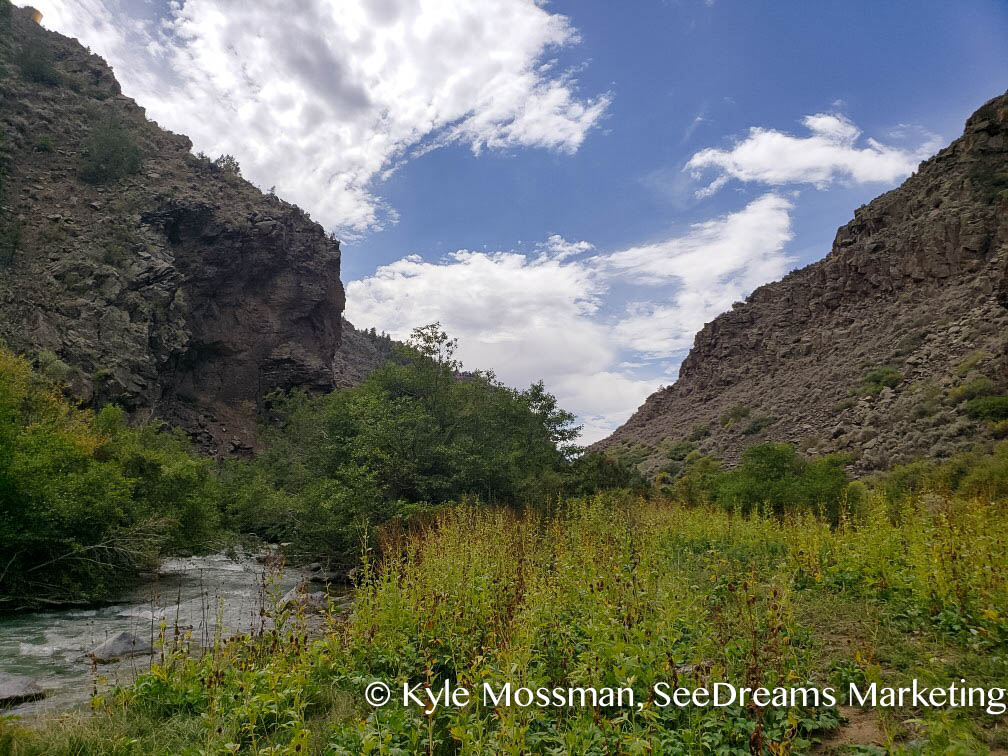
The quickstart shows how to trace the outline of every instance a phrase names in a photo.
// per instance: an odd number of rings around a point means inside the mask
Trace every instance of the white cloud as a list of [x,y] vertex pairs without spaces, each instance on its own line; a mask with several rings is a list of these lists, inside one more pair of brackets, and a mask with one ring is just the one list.
[[791,202],[772,192],[759,198],[737,212],[692,226],[688,234],[656,244],[632,248],[611,254],[605,260],[606,268],[646,287],[672,283],[675,288],[660,302],[650,300],[631,304],[615,328],[616,336],[639,354],[657,357],[683,352],[692,345],[694,335],[702,326],[763,283],[781,277],[792,261],[783,251],[791,237]]
[[[589,241],[569,242],[558,235],[551,236],[532,253],[458,251],[437,262],[427,262],[416,254],[379,268],[375,275],[347,284],[347,317],[362,328],[374,325],[405,339],[413,327],[438,320],[460,343],[460,357],[468,367],[493,368],[506,383],[522,387],[541,377],[563,406],[576,412],[585,426],[584,441],[594,441],[606,435],[627,418],[661,382],[666,382],[699,326],[763,283],[781,275],[789,262],[782,249],[791,237],[789,201],[770,193],[737,212],[690,227],[683,235],[656,244],[605,253],[594,252]],[[633,287],[647,298],[625,310],[608,300],[616,288]]]
[[566,16],[549,12],[534,0],[421,0],[310,0],[294,4],[277,0],[186,0],[170,4],[161,22],[134,18],[121,0],[33,0],[50,28],[79,38],[111,62],[126,94],[138,98],[157,122],[191,136],[196,149],[214,155],[226,152],[238,157],[246,176],[310,210],[325,225],[351,235],[374,229],[394,216],[378,196],[375,181],[409,156],[452,142],[466,143],[477,154],[486,149],[536,147],[572,154],[605,113],[611,95],[581,96],[572,72],[553,71],[545,56],[579,41]]
[[706,170],[714,170],[717,175],[709,185],[697,192],[697,196],[706,196],[716,191],[732,179],[775,185],[806,183],[822,188],[834,182],[843,180],[859,183],[879,182],[892,183],[910,174],[920,162],[935,151],[939,145],[938,138],[930,134],[916,149],[904,149],[883,144],[872,138],[866,139],[863,146],[857,145],[862,131],[843,115],[821,113],[805,117],[802,122],[810,132],[810,136],[800,137],[771,129],[752,127],[747,137],[738,141],[729,150],[708,148],[694,154],[685,166],[699,179]]

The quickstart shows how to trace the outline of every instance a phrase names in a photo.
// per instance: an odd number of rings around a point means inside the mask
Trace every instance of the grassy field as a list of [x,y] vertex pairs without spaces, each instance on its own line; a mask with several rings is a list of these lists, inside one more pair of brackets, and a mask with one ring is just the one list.
[[[308,634],[302,617],[279,615],[279,631],[219,643],[201,658],[166,648],[163,661],[134,686],[94,702],[94,711],[0,726],[0,750],[17,754],[282,753],[903,753],[968,754],[1006,751],[1008,720],[977,708],[857,708],[844,701],[849,684],[947,686],[953,682],[986,688],[1008,684],[1008,521],[1003,503],[930,497],[896,507],[880,496],[868,497],[861,512],[832,528],[811,515],[775,518],[610,494],[564,502],[549,513],[521,514],[462,503],[410,528],[379,531],[369,545],[353,613],[328,618],[325,634]],[[634,706],[493,706],[476,699],[467,706],[438,706],[431,715],[401,701],[403,682],[441,690],[445,682],[479,692],[483,686],[631,688]],[[661,706],[653,686],[709,687],[720,680],[747,687],[836,689],[837,706]],[[366,705],[363,691],[374,679],[388,682],[399,697],[380,709]]]

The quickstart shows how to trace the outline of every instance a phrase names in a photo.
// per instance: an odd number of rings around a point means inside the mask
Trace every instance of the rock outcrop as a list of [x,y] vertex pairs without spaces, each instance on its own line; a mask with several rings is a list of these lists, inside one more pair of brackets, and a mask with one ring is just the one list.
[[96,662],[103,664],[126,658],[153,654],[153,647],[149,642],[127,631],[121,631],[108,639],[86,654]]
[[696,448],[734,462],[745,446],[762,441],[790,441],[806,453],[849,452],[857,472],[875,471],[918,456],[944,457],[1004,433],[1004,428],[968,414],[962,401],[975,388],[1004,394],[1008,380],[1008,151],[1008,93],[985,104],[967,122],[963,136],[925,162],[903,185],[855,211],[854,219],[838,231],[831,251],[824,259],[754,291],[748,299],[701,329],[674,385],[653,394],[629,420],[597,448],[638,461],[648,472],[675,469],[685,450]]
[[45,690],[35,681],[25,677],[0,674],[0,709],[44,698],[46,694]]
[[[7,256],[0,254],[0,337],[11,347],[34,357],[37,363],[87,404],[119,403],[136,417],[158,416],[187,430],[208,453],[242,452],[255,446],[255,416],[264,396],[273,389],[299,387],[323,392],[338,385],[334,359],[340,345],[344,294],[340,279],[340,245],[298,208],[257,189],[228,168],[192,154],[190,139],[161,129],[121,90],[105,62],[79,45],[32,22],[28,9],[14,9],[8,28],[0,28],[0,126],[5,154],[0,222],[19,237]],[[103,129],[114,129],[140,148],[141,170],[112,181],[91,184],[80,177],[90,138]]]

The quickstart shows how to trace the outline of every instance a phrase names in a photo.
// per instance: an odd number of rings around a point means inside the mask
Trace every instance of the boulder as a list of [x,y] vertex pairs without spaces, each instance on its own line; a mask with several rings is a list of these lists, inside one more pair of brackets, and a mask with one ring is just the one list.
[[47,692],[34,681],[27,677],[0,675],[0,708],[7,707],[44,698]]
[[288,591],[279,601],[279,607],[284,607],[290,604],[302,604],[306,610],[312,612],[319,612],[324,611],[328,608],[329,602],[329,598],[327,593],[323,591],[313,592],[307,592],[307,583],[301,583]]
[[90,651],[87,655],[99,663],[106,663],[120,659],[136,656],[149,655],[153,653],[153,648],[148,642],[127,631],[122,631],[106,640],[106,641]]

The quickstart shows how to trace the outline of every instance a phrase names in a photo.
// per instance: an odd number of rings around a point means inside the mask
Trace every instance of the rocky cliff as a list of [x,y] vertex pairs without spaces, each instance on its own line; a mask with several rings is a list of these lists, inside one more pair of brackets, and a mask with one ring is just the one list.
[[967,122],[963,136],[923,164],[903,185],[855,211],[854,219],[838,231],[831,251],[824,259],[756,290],[748,299],[701,329],[674,385],[652,395],[626,423],[597,446],[640,463],[646,471],[675,470],[684,453],[693,448],[734,461],[747,445],[765,441],[791,442],[807,453],[849,452],[858,472],[881,469],[917,456],[943,457],[1005,433],[1005,427],[968,413],[967,399],[980,394],[1003,394],[1008,382],[1008,149],[1008,93],[985,104]]
[[139,416],[157,415],[187,430],[209,452],[226,453],[253,447],[256,409],[269,390],[298,386],[323,392],[341,383],[333,360],[340,345],[344,294],[340,279],[340,246],[301,210],[248,184],[230,166],[192,155],[190,140],[159,128],[132,99],[123,96],[107,64],[79,44],[34,24],[29,10],[15,9],[0,21],[0,125],[4,149],[0,201],[0,339],[30,356],[83,400],[95,405],[114,401]]

